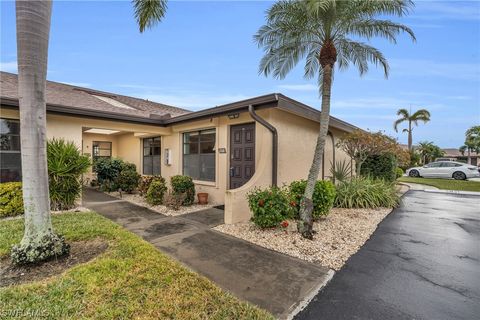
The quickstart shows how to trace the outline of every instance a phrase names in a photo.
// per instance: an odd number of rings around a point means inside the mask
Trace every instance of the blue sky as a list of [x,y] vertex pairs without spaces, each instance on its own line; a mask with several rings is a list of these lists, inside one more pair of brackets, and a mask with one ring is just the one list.
[[[152,29],[140,34],[133,18],[131,3],[127,1],[106,2],[90,1],[86,2],[54,1],[50,42],[48,79],[149,99],[156,101],[197,110],[272,92],[279,92],[317,108],[320,106],[315,80],[303,80],[303,65],[299,64],[286,79],[280,81],[258,74],[258,63],[262,54],[251,38],[264,21],[265,11],[272,3],[267,1],[217,2],[191,1],[171,1],[164,21]],[[415,109],[425,107],[432,112],[432,122],[414,129],[414,142],[425,140],[433,141],[443,147],[458,147],[463,143],[465,129],[480,122],[480,1],[417,1],[415,11],[400,21],[414,28],[418,41],[414,44],[406,37],[401,37],[396,46],[380,39],[371,42],[382,51],[390,62],[391,72],[389,79],[385,80],[380,70],[372,67],[367,75],[360,78],[355,70],[336,73],[332,98],[332,114],[365,129],[383,130],[406,143],[406,134],[394,132],[392,126],[397,108],[403,107]],[[16,73],[15,13],[13,1],[1,1],[1,46],[0,69]]]

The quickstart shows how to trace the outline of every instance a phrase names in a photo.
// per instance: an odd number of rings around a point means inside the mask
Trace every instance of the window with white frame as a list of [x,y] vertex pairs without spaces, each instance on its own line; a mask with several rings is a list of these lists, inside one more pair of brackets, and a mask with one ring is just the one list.
[[215,129],[210,129],[208,130],[204,130],[189,132],[183,134],[183,174],[191,177],[195,180],[206,181],[215,181],[215,171],[216,166],[215,159],[215,151],[216,133]]

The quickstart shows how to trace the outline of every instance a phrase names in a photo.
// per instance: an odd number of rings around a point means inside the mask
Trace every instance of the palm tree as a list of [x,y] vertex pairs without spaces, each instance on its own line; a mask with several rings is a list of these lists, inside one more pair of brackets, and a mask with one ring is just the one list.
[[476,152],[477,154],[480,153],[480,126],[473,126],[466,131],[465,136],[465,140],[464,145],[462,145],[459,149],[463,156],[467,151],[467,163],[471,165],[471,152]]
[[302,236],[309,239],[313,239],[312,198],[315,183],[318,178],[329,123],[331,90],[335,63],[340,70],[347,69],[351,63],[356,67],[361,75],[367,72],[370,63],[382,66],[386,78],[389,70],[388,62],[379,50],[365,43],[354,40],[362,37],[368,40],[374,37],[383,37],[396,44],[396,36],[405,31],[415,42],[415,37],[411,29],[403,25],[387,20],[376,19],[380,16],[391,15],[404,16],[414,4],[409,0],[376,1],[366,0],[353,1],[335,0],[284,0],[276,3],[267,11],[266,24],[259,29],[254,38],[258,45],[263,48],[265,54],[260,63],[259,71],[267,76],[272,73],[275,78],[283,79],[299,61],[305,58],[304,75],[305,79],[318,78],[319,91],[322,99],[319,133],[304,195],[302,201],[300,213],[301,220],[298,226]]
[[430,115],[429,111],[425,109],[421,109],[410,115],[410,114],[406,109],[402,108],[397,111],[397,115],[401,117],[394,122],[394,128],[397,133],[398,131],[398,126],[403,122],[408,122],[408,128],[402,130],[408,133],[408,150],[412,153],[412,133],[413,129],[412,122],[416,126],[418,126],[418,121],[422,121],[426,123],[430,121]]
[[[51,221],[48,185],[48,179],[46,149],[46,108],[45,93],[52,0],[27,1],[17,0],[16,6],[18,78],[19,103],[20,117],[23,196],[25,215],[25,228],[24,235],[20,243],[12,249],[12,259],[18,263],[29,263],[44,260],[54,256],[58,256],[68,252],[68,246],[63,239],[54,233]],[[163,17],[166,9],[166,0],[134,0],[135,15],[141,32],[146,28],[151,27]]]
[[418,143],[418,145],[415,149],[420,155],[422,159],[422,164],[426,164],[444,155],[444,151],[441,148],[430,141],[423,141]]

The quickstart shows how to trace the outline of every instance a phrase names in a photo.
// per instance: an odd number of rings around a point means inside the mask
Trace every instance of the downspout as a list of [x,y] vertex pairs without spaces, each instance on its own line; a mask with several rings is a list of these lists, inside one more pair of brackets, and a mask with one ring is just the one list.
[[249,113],[252,118],[259,123],[269,130],[272,134],[272,186],[277,186],[277,179],[278,157],[278,134],[276,128],[269,123],[258,115],[255,112],[253,105],[249,105],[248,108]]

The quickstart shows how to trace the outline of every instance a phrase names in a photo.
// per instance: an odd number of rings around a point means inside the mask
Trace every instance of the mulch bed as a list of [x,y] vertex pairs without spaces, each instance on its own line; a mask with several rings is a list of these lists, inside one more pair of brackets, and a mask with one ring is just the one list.
[[70,242],[71,247],[69,255],[64,257],[44,262],[39,264],[27,266],[19,266],[13,265],[9,256],[5,257],[0,260],[0,287],[5,287],[11,285],[16,285],[45,279],[52,276],[60,274],[66,270],[76,265],[90,261],[108,249],[108,244],[104,240],[98,239],[94,240],[86,241]]

